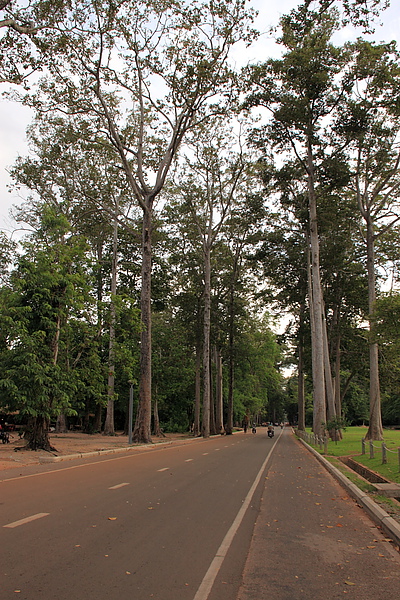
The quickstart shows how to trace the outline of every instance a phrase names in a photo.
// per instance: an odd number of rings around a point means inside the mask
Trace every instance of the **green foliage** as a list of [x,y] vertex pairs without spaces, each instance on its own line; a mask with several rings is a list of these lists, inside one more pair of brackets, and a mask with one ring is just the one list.
[[397,387],[400,380],[400,294],[393,292],[381,296],[377,301],[374,318],[376,323],[376,334],[380,349],[382,359],[381,361],[382,373],[388,385],[391,385],[392,389]]
[[269,327],[267,316],[262,321],[248,315],[245,327],[238,338],[235,353],[235,413],[239,423],[244,415],[256,415],[261,414],[267,419],[269,412],[271,420],[274,408],[276,413],[281,414],[281,405],[283,401],[283,395],[281,395],[282,378],[277,369],[280,359],[280,349],[272,332]]
[[[361,425],[368,422],[369,416],[369,383],[367,377],[355,376],[351,381],[343,401],[342,412],[347,423],[354,425]],[[344,379],[346,375],[346,371],[343,371]]]
[[166,432],[181,432],[188,431],[193,421],[195,369],[193,349],[190,342],[191,332],[179,318],[174,318],[170,311],[154,314],[153,323],[153,397],[157,398],[160,423],[161,428]]
[[400,294],[392,291],[391,293],[383,295],[377,300],[375,317],[376,323],[376,333],[380,351],[380,371],[384,392],[382,400],[382,416],[384,424],[393,425],[400,425],[400,397],[399,393],[400,377]]
[[13,290],[3,289],[1,294],[3,309],[1,315],[1,356],[4,367],[1,374],[1,404],[30,417],[38,417],[48,422],[62,412],[72,415],[76,412],[72,401],[78,390],[79,386],[71,369],[65,368],[65,361],[71,362],[71,356],[67,356],[67,339],[71,320],[82,318],[84,305],[88,310],[90,301],[83,266],[85,245],[79,236],[75,237],[69,233],[66,219],[48,206],[44,205],[41,226],[34,239],[24,244],[25,253],[19,257],[17,268],[12,272],[10,280]]

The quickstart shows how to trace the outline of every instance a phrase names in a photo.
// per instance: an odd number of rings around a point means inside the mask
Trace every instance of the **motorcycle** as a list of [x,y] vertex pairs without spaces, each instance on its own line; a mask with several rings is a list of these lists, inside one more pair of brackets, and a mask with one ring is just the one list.
[[269,438],[273,438],[274,436],[274,431],[273,429],[269,429],[267,433],[267,434]]

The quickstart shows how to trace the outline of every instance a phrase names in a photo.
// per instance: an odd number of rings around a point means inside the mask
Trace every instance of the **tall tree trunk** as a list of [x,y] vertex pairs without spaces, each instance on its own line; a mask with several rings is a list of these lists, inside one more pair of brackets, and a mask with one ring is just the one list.
[[216,427],[216,397],[214,392],[213,373],[212,362],[212,358],[211,347],[210,349],[210,366],[209,370],[210,378],[210,434],[214,436],[217,432]]
[[[57,366],[59,351],[59,343],[61,331],[61,318],[58,314],[56,326],[56,331],[53,339],[51,344],[52,348],[52,360],[53,366]],[[68,429],[67,418],[64,412],[62,412],[57,416],[56,425],[56,433],[67,433]],[[49,445],[49,442],[44,442],[45,446]],[[43,431],[40,431],[39,435],[43,435]]]
[[113,225],[113,250],[111,272],[111,290],[110,313],[109,336],[108,371],[107,402],[106,418],[104,428],[104,435],[115,435],[114,414],[115,373],[115,337],[116,315],[115,299],[117,288],[117,268],[118,224],[115,218]]
[[375,255],[373,223],[370,215],[367,215],[366,223],[367,225],[367,260],[368,282],[369,308],[369,331],[370,339],[369,346],[370,368],[370,389],[369,393],[370,407],[369,427],[365,439],[383,441],[383,430],[381,412],[380,381],[379,380],[379,358],[378,343],[376,342],[375,327],[376,280],[375,275]]
[[[97,297],[97,319],[98,335],[100,339],[103,334],[103,297],[104,285],[102,268],[103,260],[104,239],[99,239],[96,247],[97,257],[96,277]],[[102,418],[103,408],[102,404],[97,403],[95,407],[95,415],[93,425],[90,424],[90,420],[89,413],[90,413],[89,406],[86,407],[85,418],[85,429],[87,433],[96,432],[100,432],[102,429]]]
[[326,414],[325,377],[324,348],[324,338],[323,329],[324,325],[323,316],[323,297],[320,276],[320,261],[319,242],[317,220],[317,207],[314,178],[314,166],[311,141],[308,139],[307,148],[308,186],[310,229],[311,271],[311,288],[310,309],[312,324],[312,366],[313,388],[314,403],[313,424],[313,430],[316,435],[323,435],[325,430]]
[[229,363],[229,374],[228,391],[227,414],[227,418],[225,427],[225,431],[227,435],[231,435],[233,432],[233,408],[234,400],[233,396],[234,386],[234,357],[230,352]]
[[56,425],[56,432],[59,433],[67,433],[68,431],[68,423],[67,418],[64,412],[62,412],[57,416]]
[[203,333],[204,337],[203,342],[203,406],[202,433],[203,437],[210,437],[210,412],[211,404],[210,400],[211,396],[210,389],[210,339],[211,317],[211,271],[210,248],[205,242],[204,251],[204,314]]
[[153,405],[153,425],[154,435],[157,437],[166,437],[162,431],[160,427],[159,414],[158,409],[158,405],[157,388],[155,391],[155,397]]
[[29,433],[28,442],[27,446],[32,450],[37,450],[42,449],[46,451],[56,451],[56,449],[51,445],[49,437],[49,420],[42,416],[37,416],[32,419],[32,427]]
[[197,437],[200,435],[200,423],[201,401],[201,351],[200,342],[198,341],[196,345],[196,353],[195,392],[194,422],[193,425],[193,435]]
[[234,268],[231,280],[229,302],[229,348],[228,352],[229,358],[229,370],[228,393],[227,420],[225,428],[225,432],[229,435],[233,433],[233,405],[234,383],[234,319],[235,315],[234,304],[234,283],[236,280],[238,261],[238,257],[236,254]]
[[142,239],[142,273],[141,304],[141,321],[142,325],[141,340],[140,371],[139,402],[135,425],[132,438],[135,443],[151,443],[151,352],[152,348],[151,337],[151,284],[152,250],[151,240],[152,228],[152,212],[153,198],[148,198],[146,202],[146,208],[143,212]]
[[339,327],[336,338],[335,361],[335,384],[334,388],[335,392],[335,398],[336,414],[338,418],[342,418],[342,411],[341,388],[341,337]]
[[328,339],[325,312],[323,307],[323,329],[324,351],[324,367],[326,390],[326,397],[327,419],[330,420],[336,420],[336,410],[334,398],[334,393],[330,360],[330,357]]
[[304,368],[304,312],[305,308],[303,303],[300,307],[299,332],[298,351],[298,429],[301,431],[305,431],[305,391]]
[[221,354],[219,350],[215,346],[215,355],[216,377],[216,416],[215,425],[216,433],[222,434],[224,432],[223,421],[223,382],[222,359]]
[[103,408],[101,404],[100,403],[96,405],[95,418],[94,417],[93,431],[95,432],[100,432],[102,427],[102,416]]

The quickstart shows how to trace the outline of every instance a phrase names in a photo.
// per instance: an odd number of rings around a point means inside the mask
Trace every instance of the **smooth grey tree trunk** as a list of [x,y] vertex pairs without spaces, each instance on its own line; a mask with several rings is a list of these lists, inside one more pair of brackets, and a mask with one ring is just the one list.
[[313,430],[316,435],[324,435],[326,420],[326,400],[325,377],[324,344],[323,296],[320,275],[320,261],[319,242],[317,220],[317,207],[314,178],[314,166],[311,142],[308,139],[307,149],[308,188],[309,204],[310,230],[311,274],[311,288],[312,294],[310,300],[310,306],[312,326],[312,369],[314,404],[313,417]]
[[204,265],[204,311],[203,334],[203,404],[202,433],[203,437],[210,437],[210,413],[211,405],[210,382],[210,339],[211,317],[211,260],[210,256],[211,252],[208,240],[203,243]]
[[152,348],[151,331],[151,285],[152,251],[151,239],[152,229],[152,209],[153,201],[151,197],[146,199],[146,208],[143,212],[142,239],[142,255],[141,320],[142,325],[141,338],[140,373],[139,398],[139,404],[132,438],[135,443],[151,443],[151,374],[152,370],[151,355]]
[[298,353],[298,429],[301,431],[305,431],[305,390],[304,367],[304,336],[303,332],[304,322],[304,306],[303,303],[300,307],[299,332]]
[[201,401],[201,354],[200,345],[199,342],[196,346],[196,352],[195,391],[194,419],[193,428],[193,435],[197,437],[200,435],[200,423]]
[[214,356],[215,354],[216,380],[216,410],[215,425],[216,433],[220,434],[224,433],[223,420],[223,376],[222,359],[220,351],[215,346]]
[[329,348],[327,330],[325,314],[325,309],[323,312],[323,327],[324,349],[324,368],[325,374],[326,396],[327,421],[336,420],[336,410],[331,368],[329,352]]
[[383,430],[381,412],[381,403],[379,373],[379,353],[378,344],[375,339],[375,326],[374,317],[376,298],[375,256],[375,250],[373,224],[372,220],[368,214],[366,221],[367,227],[367,261],[368,283],[369,309],[369,328],[370,342],[369,347],[370,369],[370,385],[369,396],[370,404],[369,427],[365,439],[383,441]]

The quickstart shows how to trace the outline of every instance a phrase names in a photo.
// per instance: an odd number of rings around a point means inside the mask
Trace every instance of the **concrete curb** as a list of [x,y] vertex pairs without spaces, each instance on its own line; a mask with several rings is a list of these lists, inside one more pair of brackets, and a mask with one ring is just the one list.
[[168,446],[173,444],[178,445],[186,444],[199,439],[200,438],[189,438],[176,441],[174,440],[150,444],[138,444],[126,447],[112,448],[102,450],[77,453],[66,455],[48,455],[39,457],[39,463],[42,464],[56,463],[66,461],[82,458],[88,458],[129,452],[143,450],[147,451],[154,450],[158,448]]
[[390,537],[400,548],[400,524],[370,498],[369,495],[361,490],[333,465],[318,452],[303,440],[301,438],[297,438],[319,461],[347,491],[368,514],[375,523],[380,526],[387,536]]

